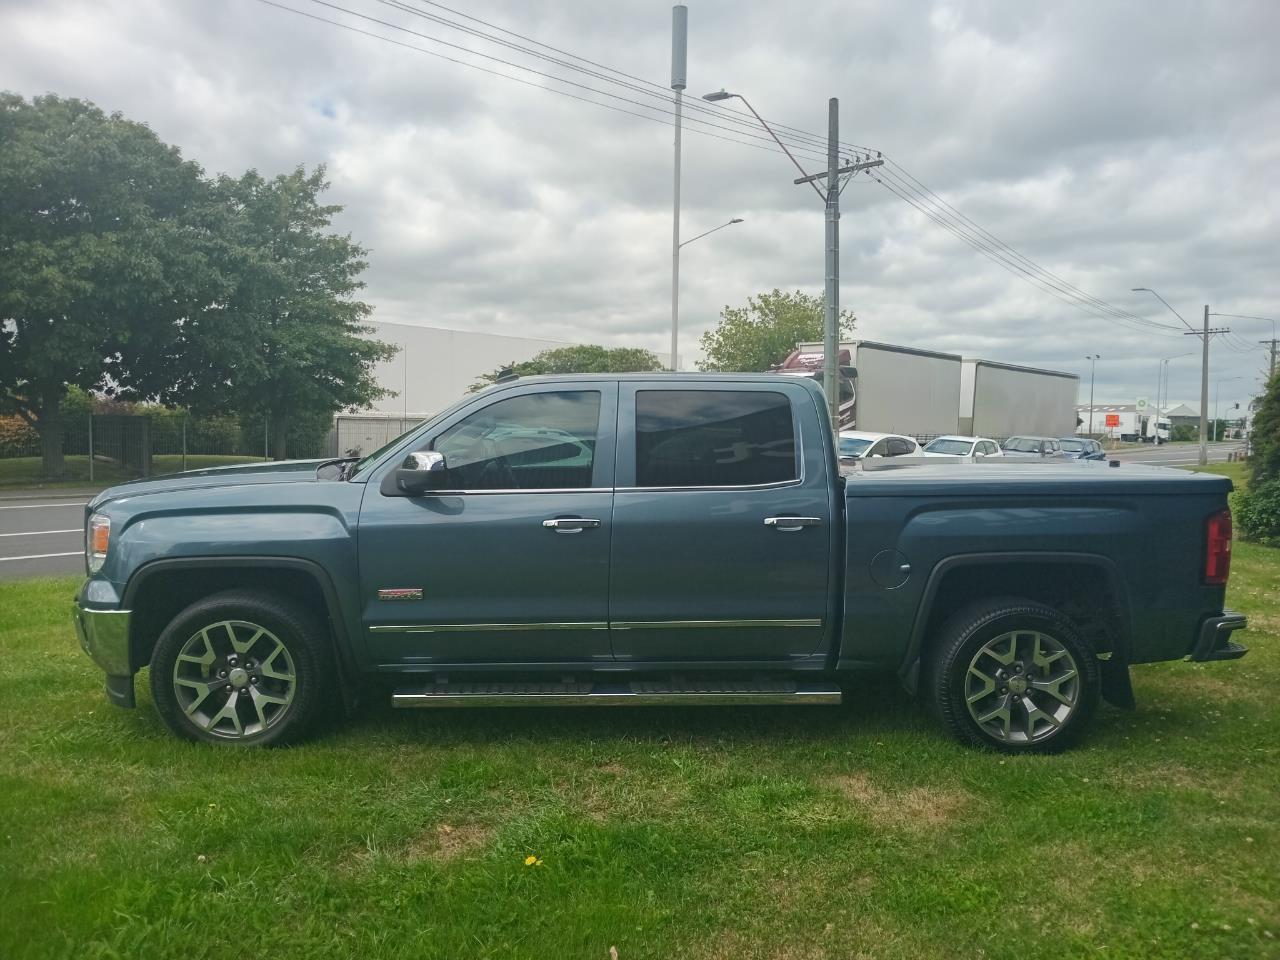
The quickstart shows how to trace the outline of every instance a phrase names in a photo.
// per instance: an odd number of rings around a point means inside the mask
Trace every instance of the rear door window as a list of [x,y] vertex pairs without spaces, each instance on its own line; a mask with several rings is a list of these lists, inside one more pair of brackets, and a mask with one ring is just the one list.
[[636,485],[642,487],[750,486],[796,480],[799,475],[791,405],[785,394],[765,391],[667,390],[641,390],[636,393]]

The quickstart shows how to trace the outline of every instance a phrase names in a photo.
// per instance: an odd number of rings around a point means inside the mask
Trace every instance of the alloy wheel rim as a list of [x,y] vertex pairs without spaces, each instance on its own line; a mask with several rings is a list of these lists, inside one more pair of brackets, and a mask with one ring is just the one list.
[[293,702],[297,685],[296,669],[289,650],[277,636],[261,625],[241,620],[223,620],[204,626],[185,642],[175,661],[172,682],[178,705],[189,720],[205,733],[224,739],[243,739],[261,734],[283,720]]
[[1075,711],[1080,701],[1081,686],[1078,665],[1066,647],[1051,635],[1032,630],[1016,630],[1000,634],[982,646],[970,661],[964,685],[965,703],[970,716],[982,731],[998,741],[1017,744],[1043,741],[1057,733]]

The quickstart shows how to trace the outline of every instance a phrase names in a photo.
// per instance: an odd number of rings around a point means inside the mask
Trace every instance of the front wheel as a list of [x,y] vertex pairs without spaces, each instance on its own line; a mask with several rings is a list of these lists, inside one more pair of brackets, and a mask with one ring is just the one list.
[[301,738],[316,722],[323,711],[331,674],[327,640],[322,625],[302,607],[268,593],[233,589],[202,599],[183,610],[162,632],[151,659],[150,684],[156,707],[169,728],[186,739],[232,744],[279,744]]
[[1033,601],[1007,598],[979,602],[954,615],[940,631],[926,677],[926,691],[936,716],[951,734],[962,741],[1013,753],[1059,751],[1071,745],[1082,734],[1096,708],[1100,689],[1100,673],[1095,656],[1068,620],[1053,609]]

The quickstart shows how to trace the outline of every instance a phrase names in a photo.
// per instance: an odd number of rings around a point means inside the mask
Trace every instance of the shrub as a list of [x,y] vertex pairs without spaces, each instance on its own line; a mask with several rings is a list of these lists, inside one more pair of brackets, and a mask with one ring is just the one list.
[[1280,546],[1280,478],[1266,481],[1235,496],[1234,519],[1244,539],[1270,546]]
[[20,417],[11,416],[9,417],[0,417],[0,457],[18,457],[38,454],[40,447],[39,437],[36,431]]

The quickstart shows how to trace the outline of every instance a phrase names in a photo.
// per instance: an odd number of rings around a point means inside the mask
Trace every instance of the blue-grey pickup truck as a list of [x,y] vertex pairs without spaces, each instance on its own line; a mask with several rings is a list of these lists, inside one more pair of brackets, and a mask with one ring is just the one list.
[[134,673],[149,665],[152,698],[169,727],[183,737],[228,745],[293,741],[324,718],[353,710],[360,694],[382,688],[396,706],[438,708],[474,705],[834,704],[853,672],[887,673],[924,701],[950,733],[967,742],[1013,752],[1058,750],[1077,738],[1102,699],[1132,707],[1129,665],[1175,659],[1226,660],[1247,652],[1230,638],[1246,621],[1223,606],[1232,545],[1227,479],[1177,470],[1092,462],[934,464],[841,470],[820,389],[810,381],[770,375],[647,375],[523,378],[469,397],[365,459],[294,462],[199,471],[120,485],[99,495],[86,509],[86,579],[73,613],[83,649],[104,669],[109,700],[134,706]]

